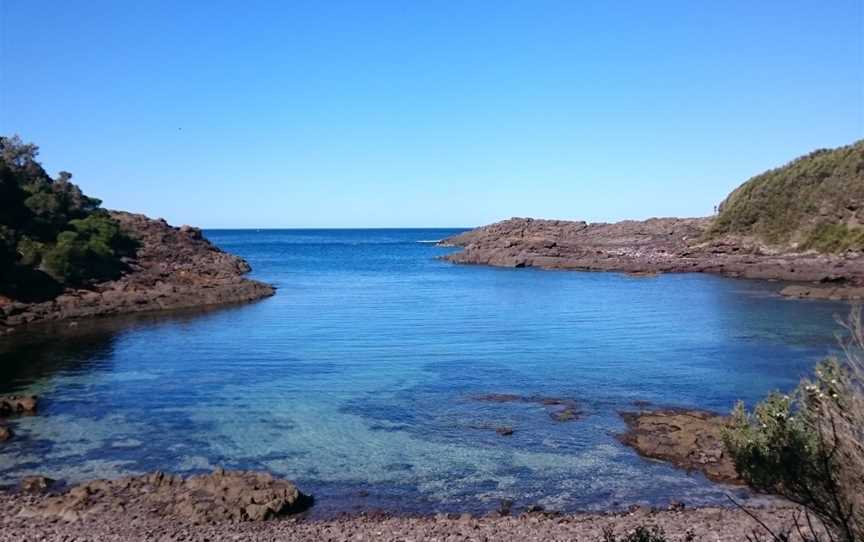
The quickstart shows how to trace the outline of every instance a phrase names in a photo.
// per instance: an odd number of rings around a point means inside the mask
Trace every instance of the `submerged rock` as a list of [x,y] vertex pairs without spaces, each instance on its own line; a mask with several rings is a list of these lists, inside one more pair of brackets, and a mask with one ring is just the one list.
[[536,404],[544,406],[551,419],[558,422],[574,421],[582,417],[582,412],[575,400],[563,398],[536,396],[525,396],[513,394],[505,394],[493,393],[478,395],[473,397],[475,401],[498,403],[510,403],[512,402]]
[[6,416],[14,414],[22,414],[35,413],[38,406],[38,397],[34,395],[9,395],[5,396],[0,396],[0,415]]
[[515,430],[511,427],[507,426],[500,426],[496,428],[496,433],[501,436],[509,436],[513,435],[514,431]]
[[670,409],[621,414],[628,427],[628,431],[619,437],[621,442],[633,448],[641,455],[645,457],[667,461],[681,468],[701,471],[711,480],[722,482],[741,483],[731,458],[725,452],[722,442],[722,431],[728,422],[728,418],[714,413],[695,410]]
[[11,429],[5,426],[0,425],[0,442],[6,441],[12,438],[14,434]]
[[184,478],[159,472],[113,480],[97,480],[74,487],[62,494],[21,509],[20,516],[69,521],[77,521],[107,513],[118,513],[130,515],[154,515],[198,523],[207,523],[223,521],[261,521],[303,511],[312,504],[312,498],[300,492],[292,482],[276,478],[269,474],[260,472],[228,471],[218,469],[212,473]]

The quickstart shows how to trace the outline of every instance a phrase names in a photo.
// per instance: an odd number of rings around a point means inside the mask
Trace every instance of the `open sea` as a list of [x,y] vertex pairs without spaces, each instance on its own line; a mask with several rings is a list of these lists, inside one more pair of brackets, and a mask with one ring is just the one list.
[[[378,509],[397,513],[480,512],[496,509],[502,498],[514,501],[514,509],[534,504],[561,511],[622,508],[635,504],[664,505],[679,499],[690,505],[726,502],[725,493],[740,491],[641,457],[614,438],[625,428],[617,412],[635,409],[634,402],[728,411],[739,398],[750,405],[773,389],[788,390],[820,359],[836,350],[836,316],[844,317],[849,307],[840,303],[785,300],[777,294],[781,284],[689,274],[636,278],[617,273],[567,272],[454,265],[436,258],[452,250],[431,243],[462,230],[407,229],[395,230],[209,230],[205,235],[221,248],[246,258],[255,269],[250,277],[277,285],[277,296],[255,303],[202,311],[142,315],[44,327],[0,337],[0,393],[23,392],[41,395],[40,415],[11,420],[17,437],[0,446],[0,484],[13,484],[23,475],[39,473],[70,482],[155,470],[188,473],[222,467],[266,470],[293,480],[317,498],[314,515]],[[575,421],[555,422],[541,404],[480,402],[477,396],[500,393],[577,400],[585,416]],[[514,428],[512,437],[495,434],[499,425]]]

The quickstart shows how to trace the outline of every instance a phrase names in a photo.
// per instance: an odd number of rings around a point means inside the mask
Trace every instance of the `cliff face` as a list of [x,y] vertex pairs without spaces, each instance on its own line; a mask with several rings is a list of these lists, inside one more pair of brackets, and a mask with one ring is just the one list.
[[79,318],[136,312],[184,308],[249,301],[273,295],[275,291],[272,286],[244,278],[250,267],[242,258],[226,253],[206,240],[199,229],[186,226],[175,228],[163,221],[123,212],[111,212],[111,217],[117,221],[125,233],[139,243],[134,257],[125,259],[126,272],[116,280],[99,283],[87,288],[69,288],[52,300],[34,303],[19,302],[0,297],[0,328],[40,321]]

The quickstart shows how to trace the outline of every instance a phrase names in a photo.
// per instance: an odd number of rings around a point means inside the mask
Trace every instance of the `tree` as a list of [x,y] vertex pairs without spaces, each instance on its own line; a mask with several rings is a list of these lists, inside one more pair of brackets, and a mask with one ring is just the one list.
[[48,175],[37,160],[38,146],[23,142],[18,136],[0,137],[0,278],[0,292],[27,295],[29,290],[56,291],[55,287],[46,289],[47,272],[55,282],[66,284],[81,284],[94,281],[116,278],[123,270],[122,257],[134,252],[134,245],[110,216],[100,208],[100,200],[85,195],[79,187],[71,182],[72,174],[62,170],[55,179]]

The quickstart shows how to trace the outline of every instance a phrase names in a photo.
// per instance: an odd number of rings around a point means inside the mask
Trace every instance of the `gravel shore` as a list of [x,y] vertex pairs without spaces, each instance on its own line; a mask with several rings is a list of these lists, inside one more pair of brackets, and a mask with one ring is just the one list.
[[[757,523],[744,512],[736,509],[708,508],[657,511],[642,509],[620,514],[586,514],[564,515],[533,513],[510,517],[491,515],[478,518],[469,516],[393,517],[384,514],[349,515],[323,520],[308,520],[301,516],[263,522],[221,522],[196,524],[176,519],[152,516],[144,511],[130,510],[115,512],[71,523],[60,521],[18,516],[21,507],[37,504],[46,497],[0,492],[0,541],[135,541],[139,540],[196,541],[248,540],[253,541],[496,541],[602,541],[604,529],[612,528],[618,537],[632,531],[639,526],[656,526],[662,528],[669,541],[741,541],[755,530],[762,532]],[[791,523],[794,508],[781,506],[753,511],[774,530]]]

